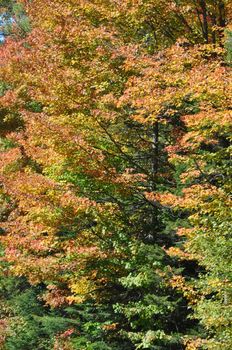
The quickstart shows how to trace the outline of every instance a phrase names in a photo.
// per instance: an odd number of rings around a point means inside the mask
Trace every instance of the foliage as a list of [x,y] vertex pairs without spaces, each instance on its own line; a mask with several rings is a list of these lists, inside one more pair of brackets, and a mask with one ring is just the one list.
[[13,27],[19,18],[24,19],[27,26],[20,31],[15,29],[0,48],[1,66],[1,200],[3,207],[1,214],[1,242],[3,247],[2,302],[4,306],[0,334],[3,349],[105,350],[162,349],[176,350],[201,348],[216,349],[231,347],[231,277],[229,221],[231,96],[230,73],[230,31],[228,26],[225,42],[223,35],[226,24],[232,15],[228,1],[123,1],[103,0],[67,1],[21,0],[9,7],[5,18],[14,18]]

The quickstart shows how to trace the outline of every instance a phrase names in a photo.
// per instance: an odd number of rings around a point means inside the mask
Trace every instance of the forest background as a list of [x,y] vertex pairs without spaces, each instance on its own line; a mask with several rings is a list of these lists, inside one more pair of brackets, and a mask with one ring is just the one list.
[[232,62],[232,8],[230,0],[65,0],[0,0],[1,9],[0,146],[1,257],[0,264],[0,349],[7,350],[132,350],[138,349],[165,350],[199,349],[231,350],[232,346],[231,180]]

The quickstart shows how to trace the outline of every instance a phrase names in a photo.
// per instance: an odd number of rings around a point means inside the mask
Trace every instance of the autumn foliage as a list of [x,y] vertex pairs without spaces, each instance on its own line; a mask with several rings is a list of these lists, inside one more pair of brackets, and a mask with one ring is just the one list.
[[0,47],[1,69],[0,141],[1,261],[0,303],[3,307],[0,324],[0,347],[4,350],[42,349],[47,350],[103,350],[168,349],[172,350],[217,349],[230,350],[232,344],[231,301],[232,297],[230,212],[231,208],[231,123],[232,119],[231,36],[230,24],[232,9],[229,1],[124,1],[102,0],[65,1],[21,0],[0,4],[3,15],[10,19],[11,29]]

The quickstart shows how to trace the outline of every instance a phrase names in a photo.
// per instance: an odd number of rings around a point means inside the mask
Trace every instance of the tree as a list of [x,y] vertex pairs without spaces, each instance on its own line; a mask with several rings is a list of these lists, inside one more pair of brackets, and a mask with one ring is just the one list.
[[[184,335],[190,337],[196,331],[195,323],[186,319],[189,312],[183,294],[192,297],[192,288],[177,282],[182,269],[185,275],[195,274],[194,264],[172,257],[172,246],[180,243],[174,232],[184,216],[185,225],[188,215],[177,212],[173,209],[184,186],[178,178],[185,164],[175,165],[176,154],[185,156],[190,147],[187,142],[192,137],[184,116],[194,116],[201,120],[202,113],[209,114],[227,104],[223,86],[217,87],[217,80],[223,81],[227,73],[220,60],[224,52],[221,46],[221,30],[213,31],[212,16],[220,17],[219,7],[212,8],[211,2],[199,2],[187,6],[160,2],[142,2],[131,6],[130,2],[97,1],[77,3],[73,0],[49,2],[38,0],[32,2],[22,1],[32,24],[32,30],[28,36],[15,41],[9,38],[1,51],[3,80],[10,84],[2,99],[4,114],[19,116],[20,122],[15,131],[9,134],[9,128],[3,134],[5,144],[11,145],[2,154],[2,171],[3,195],[10,203],[3,225],[2,243],[5,248],[5,260],[12,274],[18,277],[24,276],[33,286],[42,286],[40,297],[51,307],[63,309],[73,305],[69,313],[80,316],[81,327],[63,329],[61,334],[52,333],[54,347],[96,349],[121,349],[122,345],[129,349],[139,348],[156,349],[181,349]],[[204,45],[192,47],[192,41],[205,42],[211,41],[220,45]],[[186,36],[190,42],[180,40],[168,49],[163,50],[181,36]],[[197,169],[187,169],[187,176],[196,176]],[[189,155],[187,160],[191,166],[194,162]],[[164,49],[154,55],[150,54],[160,48]],[[202,124],[197,136],[204,130]]]
[[[229,235],[230,229],[230,168],[230,143],[231,113],[230,109],[231,99],[230,68],[224,64],[224,52],[219,48],[205,46],[192,49],[174,48],[167,51],[163,59],[155,63],[162,73],[169,72],[165,77],[164,73],[160,84],[158,71],[156,67],[156,74],[150,74],[150,69],[145,70],[143,76],[135,80],[125,96],[134,97],[133,105],[141,108],[134,118],[147,121],[148,107],[152,118],[161,113],[167,118],[175,118],[173,133],[175,141],[166,147],[170,162],[176,169],[176,183],[169,191],[165,190],[148,194],[149,198],[155,200],[179,213],[182,222],[177,232],[181,239],[185,237],[184,251],[179,243],[176,247],[171,247],[168,251],[171,256],[179,256],[180,260],[194,261],[198,262],[198,276],[190,279],[186,272],[181,276],[173,276],[172,285],[183,292],[189,299],[189,303],[195,311],[195,315],[208,332],[209,338],[202,340],[196,339],[188,344],[189,348],[194,345],[203,346],[209,349],[231,348],[231,325],[230,321],[231,305],[230,301],[231,283],[229,253],[231,242]],[[159,95],[161,103],[156,102]],[[149,97],[149,108],[146,102]],[[174,60],[171,55],[179,58]]]

